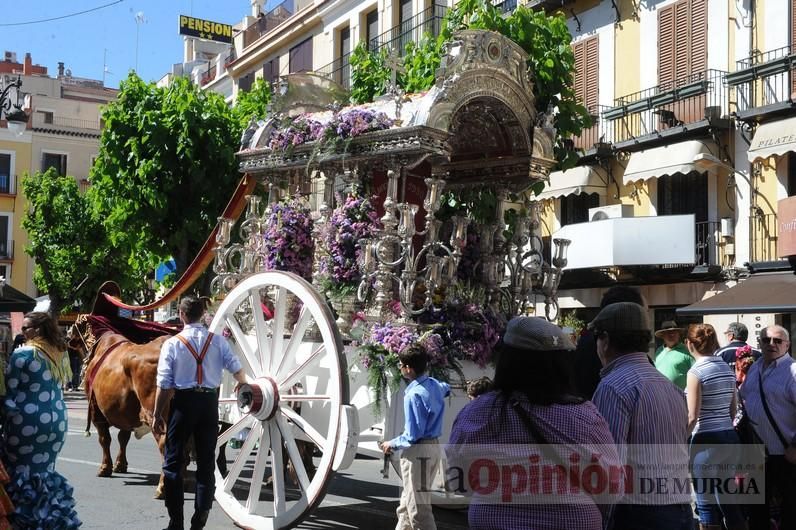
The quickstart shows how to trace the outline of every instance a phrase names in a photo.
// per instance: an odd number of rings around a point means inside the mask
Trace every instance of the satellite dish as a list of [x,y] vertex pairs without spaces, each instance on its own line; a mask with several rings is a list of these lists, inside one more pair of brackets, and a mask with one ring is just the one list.
[[65,70],[65,74],[67,77],[71,77],[72,75],[71,69],[66,68],[68,69]]

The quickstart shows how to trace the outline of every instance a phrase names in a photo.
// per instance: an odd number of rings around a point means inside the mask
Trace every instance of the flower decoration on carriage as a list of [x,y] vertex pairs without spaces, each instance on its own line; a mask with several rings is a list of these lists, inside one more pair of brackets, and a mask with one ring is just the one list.
[[319,142],[322,146],[330,145],[337,148],[341,142],[346,142],[364,133],[391,128],[394,122],[383,112],[355,108],[334,115],[329,122],[323,123],[303,115],[284,119],[270,133],[268,145],[271,150],[289,153],[295,147],[310,142]]
[[505,318],[486,304],[475,302],[484,296],[478,289],[469,288],[465,286],[445,299],[440,307],[433,308],[422,315],[419,320],[423,324],[445,330],[450,342],[453,354],[456,359],[470,361],[483,368],[492,362],[492,355],[506,324]]
[[329,298],[337,298],[349,295],[353,296],[362,278],[362,273],[359,264],[362,253],[361,242],[373,237],[380,226],[378,215],[370,199],[361,196],[353,191],[345,197],[337,196],[338,205],[332,213],[322,232],[322,239],[326,253],[320,264],[321,284]]
[[443,381],[450,381],[452,372],[457,374],[463,383],[464,375],[455,353],[455,346],[445,326],[435,326],[420,334],[411,327],[390,322],[384,324],[376,324],[367,333],[363,343],[359,348],[360,361],[367,374],[367,385],[374,395],[373,407],[376,414],[380,413],[380,408],[388,390],[391,392],[397,389],[401,380],[401,374],[398,365],[398,354],[411,345],[418,344],[423,347],[428,355],[427,373],[433,377]]
[[310,208],[303,199],[289,198],[270,206],[271,211],[266,221],[266,226],[263,237],[263,251],[266,270],[275,270],[292,272],[308,280],[311,279],[314,252],[313,225]]

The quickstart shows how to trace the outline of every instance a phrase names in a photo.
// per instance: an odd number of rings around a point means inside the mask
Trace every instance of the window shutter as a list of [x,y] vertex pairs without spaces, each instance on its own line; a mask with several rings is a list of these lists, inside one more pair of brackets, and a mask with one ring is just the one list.
[[689,36],[689,10],[689,0],[682,0],[674,4],[674,26],[673,30],[674,36],[674,48],[673,52],[674,61],[673,68],[674,74],[671,81],[675,81],[684,78],[690,74],[690,66],[691,52]]
[[586,72],[584,83],[585,93],[583,101],[587,109],[591,112],[595,112],[599,101],[599,45],[598,36],[586,40],[585,58]]
[[690,0],[691,4],[690,15],[691,19],[689,40],[691,48],[690,61],[690,70],[687,75],[694,75],[704,72],[707,68],[707,52],[708,44],[707,40],[708,28],[708,13],[707,0]]
[[674,63],[675,59],[674,54],[674,21],[675,5],[671,5],[659,10],[659,39],[658,48],[659,52],[658,71],[658,84],[663,85],[669,83],[675,78]]

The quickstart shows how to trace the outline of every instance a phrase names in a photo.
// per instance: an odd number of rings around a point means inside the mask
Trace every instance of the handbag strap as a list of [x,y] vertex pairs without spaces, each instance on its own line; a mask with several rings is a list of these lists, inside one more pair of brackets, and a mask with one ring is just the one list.
[[786,440],[774,418],[768,406],[763,387],[763,374],[762,376],[763,369],[761,364],[759,375],[759,388],[762,404],[767,417],[782,444],[784,449],[787,449],[789,445]]
[[[528,413],[522,407],[519,401],[516,397],[512,397],[509,402],[514,411],[515,411],[528,431],[540,447],[540,454],[559,464],[566,465],[558,452],[548,447],[549,443],[541,431],[533,421]],[[561,404],[579,404],[584,402],[584,399],[573,396],[565,396],[562,400]]]

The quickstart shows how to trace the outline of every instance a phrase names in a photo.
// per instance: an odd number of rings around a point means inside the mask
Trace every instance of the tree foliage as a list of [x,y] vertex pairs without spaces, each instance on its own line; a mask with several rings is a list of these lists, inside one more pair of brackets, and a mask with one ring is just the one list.
[[389,84],[391,72],[387,64],[387,48],[382,48],[377,51],[370,51],[364,43],[359,43],[351,53],[349,61],[351,66],[351,86],[350,99],[352,103],[357,104],[373,101],[377,97],[385,94]]
[[259,119],[264,118],[272,95],[270,84],[262,79],[256,79],[249,91],[239,92],[236,101],[235,105],[232,110],[234,118],[239,128],[239,133],[246,129],[249,123],[252,118]]
[[70,308],[76,300],[82,300],[84,310],[91,302],[98,287],[105,279],[112,278],[126,288],[133,279],[126,273],[125,264],[108,243],[102,224],[91,217],[91,209],[84,196],[80,193],[75,179],[70,176],[58,176],[53,168],[46,172],[23,176],[22,182],[23,191],[30,205],[22,219],[22,226],[28,234],[29,243],[24,250],[35,260],[33,280],[38,289],[50,295],[50,311],[56,316],[63,307]]
[[145,278],[158,263],[170,257],[174,258],[179,276],[197,254],[231,195],[240,177],[234,156],[239,144],[241,128],[221,95],[200,90],[185,79],[178,78],[170,86],[162,88],[142,80],[132,73],[121,84],[117,101],[110,103],[103,112],[105,127],[101,136],[99,155],[91,173],[92,185],[88,192],[93,212],[106,228],[111,244],[119,249],[127,259],[127,264],[138,277]]

